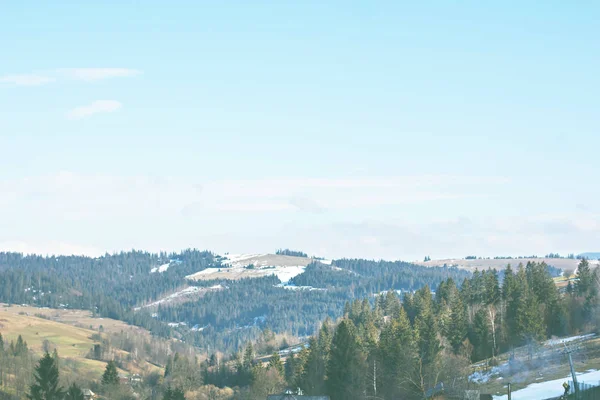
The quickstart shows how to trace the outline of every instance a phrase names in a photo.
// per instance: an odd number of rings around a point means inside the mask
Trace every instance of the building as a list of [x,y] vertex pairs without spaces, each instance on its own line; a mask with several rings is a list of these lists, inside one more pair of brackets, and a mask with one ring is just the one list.
[[82,392],[83,392],[83,396],[85,400],[91,400],[96,398],[95,392],[94,394],[90,389],[83,389]]

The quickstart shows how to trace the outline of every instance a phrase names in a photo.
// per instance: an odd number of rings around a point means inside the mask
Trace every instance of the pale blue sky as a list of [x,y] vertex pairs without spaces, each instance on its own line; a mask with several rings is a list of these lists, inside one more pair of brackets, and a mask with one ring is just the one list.
[[132,248],[173,250],[191,246],[223,252],[265,252],[288,246],[330,257],[353,256],[402,259],[455,256],[598,251],[600,233],[599,178],[600,118],[600,6],[593,2],[431,2],[270,1],[187,2],[59,1],[0,1],[0,249],[47,252],[98,252]]

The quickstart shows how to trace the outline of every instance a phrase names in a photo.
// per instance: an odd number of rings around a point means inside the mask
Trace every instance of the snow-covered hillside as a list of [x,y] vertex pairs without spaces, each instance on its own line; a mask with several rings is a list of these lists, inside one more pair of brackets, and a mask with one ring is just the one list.
[[190,280],[202,280],[225,279],[235,280],[245,278],[259,277],[271,275],[276,275],[281,282],[285,284],[298,275],[304,272],[307,265],[316,261],[327,264],[331,264],[331,260],[316,260],[312,258],[270,254],[230,254],[225,256],[222,262],[223,268],[209,268],[187,276],[186,278]]

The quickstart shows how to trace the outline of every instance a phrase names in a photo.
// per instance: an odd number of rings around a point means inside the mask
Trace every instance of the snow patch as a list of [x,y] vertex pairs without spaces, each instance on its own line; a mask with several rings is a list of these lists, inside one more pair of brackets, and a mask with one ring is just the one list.
[[211,290],[221,290],[229,288],[221,285],[213,285],[212,287],[206,288],[195,286],[191,286],[179,291],[153,302],[143,306],[134,308],[134,311],[138,311],[142,308],[157,306],[161,304],[168,303],[176,299],[184,296],[188,296],[199,292]]
[[[522,400],[536,400],[557,397],[561,396],[564,392],[563,383],[571,380],[571,376],[568,374],[565,378],[531,384],[525,388],[512,392],[512,398]],[[585,383],[596,384],[600,379],[600,371],[594,370],[589,370],[584,373],[577,373],[578,382]],[[493,400],[504,400],[508,398],[507,394],[506,395],[493,396]]]
[[475,383],[479,384],[486,383],[495,376],[499,375],[504,369],[508,367],[508,363],[505,363],[494,367],[488,371],[477,371],[469,376],[469,381]]
[[293,278],[301,274],[305,271],[306,267],[304,266],[291,266],[287,267],[275,267],[273,272],[282,283],[287,283]]
[[178,264],[182,262],[178,260],[169,260],[169,262],[161,265],[157,267],[153,267],[150,271],[150,273],[154,273],[158,272],[159,273],[163,273],[167,271],[172,264]]
[[325,291],[328,289],[322,288],[317,288],[310,286],[298,286],[293,284],[287,283],[280,283],[282,284],[275,285],[273,286],[283,288],[289,290],[300,290],[319,291]]
[[592,338],[596,336],[593,332],[592,334],[580,335],[565,338],[553,339],[547,340],[545,343],[546,346],[554,346],[575,341],[584,341]]

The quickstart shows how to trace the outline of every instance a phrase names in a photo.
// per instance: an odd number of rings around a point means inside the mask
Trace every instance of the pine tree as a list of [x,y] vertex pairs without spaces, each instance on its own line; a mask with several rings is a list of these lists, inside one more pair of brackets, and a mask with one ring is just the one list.
[[250,370],[254,360],[255,355],[254,350],[252,343],[249,343],[246,348],[244,354],[243,361],[243,365],[246,370]]
[[285,371],[284,370],[284,366],[281,360],[279,353],[275,352],[274,352],[269,361],[268,368],[269,369],[273,368],[277,370],[281,375],[282,376],[284,376]]
[[21,335],[19,335],[17,339],[16,345],[14,347],[14,356],[21,356],[26,355],[28,351],[28,347],[26,342],[23,339]]
[[593,276],[589,266],[589,262],[585,258],[581,260],[578,266],[577,273],[577,281],[575,287],[577,295],[584,297],[588,294],[588,292],[593,286]]
[[473,356],[475,361],[485,359],[491,356],[490,347],[491,349],[491,335],[488,322],[488,317],[485,309],[482,308],[476,312],[473,323],[472,331],[470,335],[474,350]]
[[326,360],[324,355],[325,351],[321,346],[318,340],[314,337],[309,339],[308,353],[307,354],[302,376],[298,385],[308,395],[314,395],[323,394],[325,390]]
[[65,395],[65,400],[84,400],[84,396],[82,390],[74,383],[72,383]]
[[114,361],[110,361],[107,365],[103,374],[102,379],[102,384],[105,385],[118,385],[119,383],[119,378],[117,369],[116,365]]
[[327,368],[327,390],[332,400],[357,400],[363,398],[365,389],[364,377],[365,365],[365,356],[362,351],[355,327],[351,320],[345,319],[338,324],[332,343],[330,356]]
[[0,354],[4,353],[4,342],[1,332],[0,335]]
[[516,289],[516,278],[510,264],[509,263],[504,272],[504,276],[502,288],[502,296],[505,301],[508,302],[512,299],[514,292]]
[[386,293],[385,300],[385,306],[384,311],[386,316],[391,316],[394,318],[398,316],[400,312],[401,303],[398,297],[395,292],[390,290]]
[[44,356],[40,359],[35,369],[34,378],[34,382],[30,387],[30,394],[27,395],[28,399],[33,400],[62,400],[64,395],[63,389],[59,385],[59,371],[55,361],[47,352]]
[[164,376],[165,378],[169,377],[172,373],[173,369],[173,361],[172,357],[169,357],[166,364],[165,369]]
[[438,325],[435,316],[433,312],[431,292],[428,286],[425,287],[416,292],[415,299],[416,307],[418,313],[414,323],[414,327],[418,334],[419,340],[417,345],[419,356],[424,364],[431,364],[436,361],[442,348],[438,335]]
[[485,305],[494,305],[500,300],[501,296],[497,270],[493,269],[487,271],[484,276],[485,286]]
[[413,367],[416,353],[414,338],[409,319],[403,308],[398,318],[394,319],[388,324],[384,326],[381,332],[378,351],[379,355],[380,371],[378,375],[379,383],[378,396],[382,396],[387,399],[398,398],[402,398],[407,389],[404,383],[410,374]]
[[463,304],[460,296],[455,296],[451,306],[451,314],[449,323],[448,338],[455,354],[457,355],[467,335],[467,318],[465,306]]
[[171,386],[168,386],[163,395],[163,400],[185,400],[184,392],[179,388],[172,389]]

